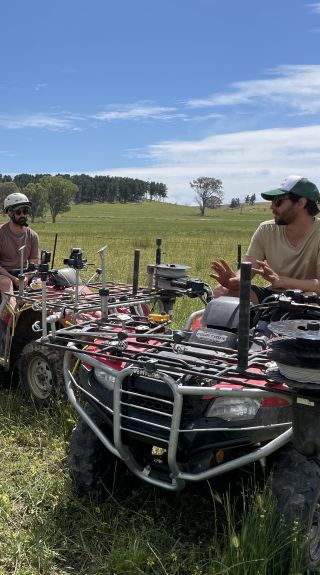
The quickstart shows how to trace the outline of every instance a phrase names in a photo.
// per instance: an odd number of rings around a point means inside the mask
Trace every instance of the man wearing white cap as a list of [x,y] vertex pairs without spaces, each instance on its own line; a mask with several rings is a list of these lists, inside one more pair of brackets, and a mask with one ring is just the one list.
[[[271,207],[275,220],[262,221],[252,238],[244,260],[252,263],[253,275],[258,274],[271,284],[266,288],[252,285],[252,301],[257,303],[272,293],[289,289],[299,289],[305,292],[314,292],[320,295],[320,219],[315,217],[319,210],[317,205],[320,200],[320,194],[318,188],[306,178],[292,174],[282,182],[279,187],[261,194],[263,199],[271,201]],[[214,290],[215,296],[228,295],[238,296],[240,272],[234,272],[224,260],[212,262],[212,277],[220,283]]]
[[[17,277],[13,272],[19,272],[21,261],[21,254],[19,250],[23,246],[25,246],[24,252],[25,266],[39,263],[38,256],[39,256],[38,237],[37,233],[29,228],[27,220],[30,212],[31,203],[27,197],[22,192],[13,192],[4,199],[3,210],[10,218],[9,222],[0,226],[0,289],[2,300],[8,300],[7,293],[13,293],[13,288],[17,289],[19,285],[19,281]],[[11,298],[12,306],[15,300]]]

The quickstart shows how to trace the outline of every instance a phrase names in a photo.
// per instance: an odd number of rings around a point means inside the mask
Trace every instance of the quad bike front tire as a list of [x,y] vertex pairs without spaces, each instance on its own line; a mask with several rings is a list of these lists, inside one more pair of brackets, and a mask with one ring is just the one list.
[[[74,428],[70,439],[68,460],[70,476],[79,495],[89,497],[94,500],[102,500],[111,495],[117,496],[118,498],[125,497],[132,491],[134,481],[134,477],[123,461],[111,453],[100,440],[94,432],[80,417]],[[86,404],[85,411],[103,433],[110,436],[111,432],[107,424],[93,406]]]
[[272,482],[272,490],[277,502],[279,511],[283,517],[289,535],[296,519],[307,537],[305,552],[305,567],[309,573],[320,573],[320,462],[319,458],[308,459],[291,447],[278,452],[274,460]]
[[29,342],[23,349],[20,362],[20,380],[24,391],[32,400],[37,407],[52,407],[57,400],[65,395],[65,387],[63,373],[63,360],[64,352],[59,350],[47,348],[35,342]]

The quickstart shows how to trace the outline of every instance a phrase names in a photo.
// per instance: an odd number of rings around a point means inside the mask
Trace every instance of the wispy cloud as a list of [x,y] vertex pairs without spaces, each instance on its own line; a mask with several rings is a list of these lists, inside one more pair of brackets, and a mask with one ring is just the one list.
[[311,12],[320,14],[320,3],[312,3],[307,5],[308,7],[309,9],[310,7]]
[[45,83],[39,83],[35,85],[34,88],[35,91],[39,91],[47,87],[47,84]]
[[202,122],[214,119],[219,119],[223,118],[223,114],[215,113],[212,113],[208,114],[199,115],[191,116],[185,116],[183,119],[184,122]]
[[0,156],[5,159],[6,158],[12,158],[16,157],[16,153],[12,152],[8,150],[0,150]]
[[96,119],[104,121],[141,121],[158,120],[170,120],[178,118],[184,118],[185,114],[179,112],[176,107],[157,106],[150,102],[140,102],[133,104],[129,104],[121,106],[110,106],[104,111],[94,116]]
[[14,130],[19,129],[33,128],[38,129],[61,130],[79,130],[73,125],[73,121],[71,117],[65,117],[56,115],[34,114],[35,115],[14,116],[0,116],[0,125],[1,127]]
[[286,66],[280,66],[276,69],[269,72],[273,77],[267,79],[238,82],[231,85],[229,92],[218,93],[206,98],[189,100],[186,104],[192,108],[243,105],[261,105],[275,102],[280,106],[284,106],[301,114],[314,114],[320,112],[320,65],[290,65]]

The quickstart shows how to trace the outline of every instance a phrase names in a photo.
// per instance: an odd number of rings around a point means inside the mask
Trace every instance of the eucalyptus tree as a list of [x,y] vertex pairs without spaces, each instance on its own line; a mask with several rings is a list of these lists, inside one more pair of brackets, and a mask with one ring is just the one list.
[[200,177],[189,183],[191,187],[195,192],[195,197],[200,209],[201,216],[204,216],[205,210],[206,207],[215,208],[221,205],[223,197],[223,188],[222,181],[219,179],[208,177]]
[[78,190],[78,186],[74,184],[71,180],[66,179],[62,176],[59,175],[55,176],[44,176],[39,182],[45,190],[47,194],[47,202],[51,215],[53,224],[55,221],[58,214],[66,212],[70,210],[72,200],[73,200]]

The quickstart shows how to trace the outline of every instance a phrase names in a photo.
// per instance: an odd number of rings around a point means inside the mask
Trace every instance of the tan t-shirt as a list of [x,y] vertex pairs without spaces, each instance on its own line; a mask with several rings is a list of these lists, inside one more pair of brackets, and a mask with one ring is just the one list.
[[286,234],[286,225],[276,225],[273,219],[261,223],[252,238],[246,255],[262,261],[266,260],[273,270],[280,275],[298,279],[312,279],[317,277],[317,266],[320,265],[320,219],[316,218],[308,234],[301,243],[297,246],[292,245],[288,240]]
[[25,245],[24,256],[24,265],[26,268],[28,261],[39,258],[39,245],[37,233],[28,227],[23,227],[21,234],[17,235],[10,230],[9,223],[5,223],[0,228],[0,265],[7,270],[18,268],[20,268],[21,260],[21,256],[19,251],[19,248]]

